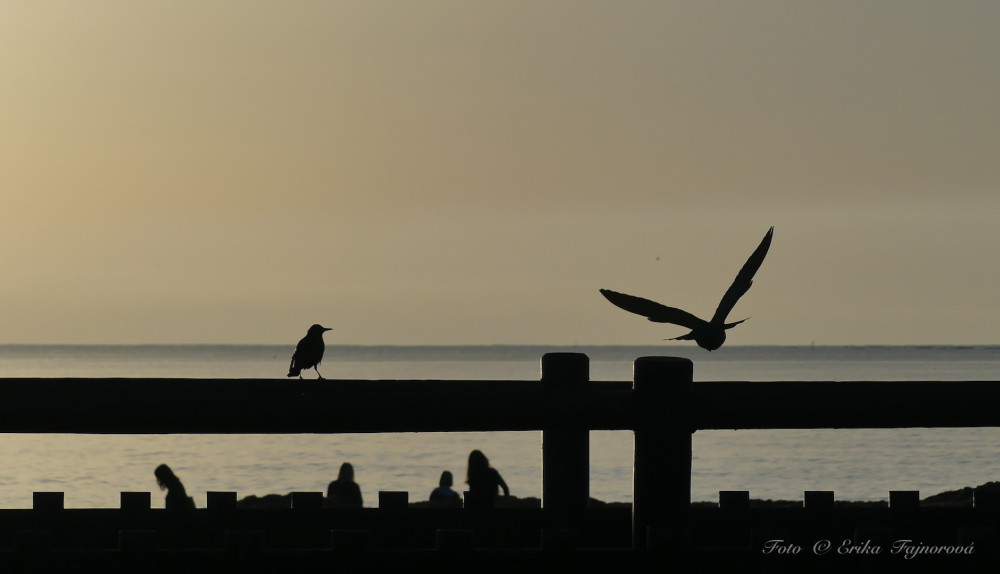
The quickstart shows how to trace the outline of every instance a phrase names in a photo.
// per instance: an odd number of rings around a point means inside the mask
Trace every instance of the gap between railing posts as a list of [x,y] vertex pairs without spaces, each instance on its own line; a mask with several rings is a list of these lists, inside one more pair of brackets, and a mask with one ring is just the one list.
[[692,434],[693,428],[689,419],[689,401],[693,377],[693,363],[685,358],[651,356],[637,358],[634,363],[635,420],[634,443],[633,527],[633,547],[670,554],[678,560],[689,545],[690,527]]

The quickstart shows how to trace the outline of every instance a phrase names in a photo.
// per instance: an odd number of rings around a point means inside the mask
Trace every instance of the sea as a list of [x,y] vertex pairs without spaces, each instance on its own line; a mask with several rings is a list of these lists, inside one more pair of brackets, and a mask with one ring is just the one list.
[[[164,506],[152,470],[162,462],[171,466],[199,507],[204,506],[207,491],[235,491],[240,498],[301,491],[324,491],[344,461],[352,464],[367,507],[377,506],[379,490],[409,491],[410,501],[424,500],[447,469],[461,482],[470,450],[483,450],[517,497],[541,497],[541,432],[493,432],[479,433],[172,435],[9,434],[0,437],[0,508],[31,508],[33,492],[63,491],[68,508],[118,508],[121,492],[151,491],[154,508]],[[711,353],[681,344],[643,347],[615,346],[329,346],[320,370],[328,380],[431,379],[480,380],[539,380],[541,356],[549,352],[581,352],[589,355],[591,381],[630,381],[634,359],[644,356],[683,356],[693,360],[695,381],[1000,381],[1000,346],[728,346]],[[753,430],[699,431],[693,435],[692,501],[716,501],[722,490],[748,490],[753,498],[799,500],[806,490],[831,490],[842,500],[886,500],[890,490],[919,490],[921,497],[1000,479],[1000,428],[916,429]],[[217,378],[284,379],[293,347],[260,345],[149,345],[127,346],[0,345],[0,378]],[[601,500],[630,502],[632,498],[632,433],[628,431],[591,431],[590,496]]]

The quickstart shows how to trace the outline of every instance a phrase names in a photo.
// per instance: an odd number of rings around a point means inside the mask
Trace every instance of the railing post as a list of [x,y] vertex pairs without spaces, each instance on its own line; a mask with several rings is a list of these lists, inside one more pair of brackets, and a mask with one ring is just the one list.
[[[542,505],[550,528],[577,528],[589,503],[589,429],[578,425],[558,421],[562,413],[554,412],[551,417],[553,424],[544,428],[542,434]],[[570,394],[582,390],[589,380],[589,356],[581,353],[546,353],[541,360],[541,381],[550,392]]]
[[120,492],[120,509],[124,511],[134,511],[138,512],[151,510],[151,492]]
[[687,419],[688,402],[693,375],[693,364],[688,358],[654,357],[636,358],[634,365],[634,384],[636,416],[634,440],[633,547],[637,549],[664,550],[681,550],[686,546],[689,532],[691,478],[692,432]]

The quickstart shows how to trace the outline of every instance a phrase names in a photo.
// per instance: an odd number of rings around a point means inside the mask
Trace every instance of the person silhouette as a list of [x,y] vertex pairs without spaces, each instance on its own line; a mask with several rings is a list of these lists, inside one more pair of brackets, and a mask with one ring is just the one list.
[[453,485],[453,474],[449,471],[443,471],[439,480],[439,486],[432,491],[429,497],[429,501],[453,501],[458,502],[460,498],[459,494],[451,488]]
[[195,505],[193,499],[187,495],[184,487],[180,480],[166,464],[161,464],[155,469],[154,474],[161,490],[166,490],[165,503],[166,510],[194,509]]
[[470,486],[465,505],[470,508],[493,508],[498,488],[502,488],[504,496],[509,496],[509,489],[498,471],[491,467],[488,458],[479,450],[472,450],[468,458],[466,483]]
[[337,508],[361,508],[363,505],[362,495],[358,485],[354,480],[354,470],[352,464],[345,462],[341,465],[337,479],[328,484],[327,497],[330,506]]

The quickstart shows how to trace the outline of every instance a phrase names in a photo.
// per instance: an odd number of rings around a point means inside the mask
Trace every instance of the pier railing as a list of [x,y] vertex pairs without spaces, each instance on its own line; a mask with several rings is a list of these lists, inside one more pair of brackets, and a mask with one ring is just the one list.
[[589,496],[589,430],[630,430],[634,432],[634,478],[632,514],[632,548],[639,551],[686,548],[691,532],[691,433],[705,429],[965,427],[1000,426],[1000,383],[984,382],[694,382],[691,360],[667,357],[645,357],[635,360],[633,382],[590,382],[588,356],[574,353],[551,353],[542,358],[541,381],[323,380],[63,379],[0,379],[0,433],[370,433],[453,431],[542,431],[542,505],[549,529],[572,529],[587,511]]

